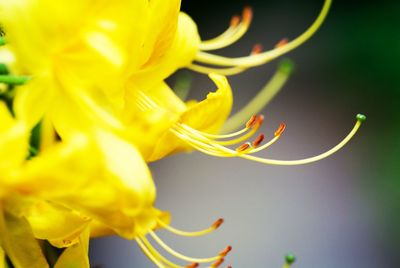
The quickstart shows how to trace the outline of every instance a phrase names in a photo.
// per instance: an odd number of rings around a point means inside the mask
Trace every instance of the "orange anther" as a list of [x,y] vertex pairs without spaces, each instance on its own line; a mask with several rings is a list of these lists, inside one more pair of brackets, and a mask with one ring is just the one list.
[[264,134],[260,134],[253,142],[252,145],[253,143],[253,147],[257,147],[261,144],[265,137]]
[[224,220],[225,219],[221,218],[219,219],[213,223],[212,227],[216,229],[222,225],[224,221]]
[[246,126],[246,128],[249,128],[253,126],[256,121],[257,117],[258,116],[254,115],[247,121]]
[[230,25],[234,27],[238,25],[240,22],[240,16],[236,15],[232,17],[230,23]]
[[248,149],[249,147],[250,149],[251,144],[248,142],[245,143],[238,147],[236,149],[237,152],[242,152]]
[[216,268],[220,266],[224,261],[224,258],[220,258],[220,259],[214,262],[211,266],[212,268]]
[[280,136],[284,131],[286,127],[286,124],[285,123],[281,123],[279,127],[275,132],[274,134],[276,138],[276,136]]
[[250,6],[246,6],[243,10],[243,15],[242,13],[243,21],[246,23],[250,23],[250,22],[252,19],[253,15],[252,8]]
[[231,246],[227,246],[224,250],[219,253],[219,256],[224,257],[232,250],[232,247]]
[[279,48],[282,47],[288,43],[290,41],[286,38],[284,38],[280,40],[275,46],[275,48]]
[[191,265],[186,266],[186,268],[195,268],[199,266],[199,263],[194,262],[194,263],[189,264]]
[[255,123],[255,127],[257,127],[261,126],[264,120],[264,115],[258,115],[256,125]]
[[263,48],[261,44],[258,43],[254,45],[251,53],[253,55],[258,54],[262,52]]

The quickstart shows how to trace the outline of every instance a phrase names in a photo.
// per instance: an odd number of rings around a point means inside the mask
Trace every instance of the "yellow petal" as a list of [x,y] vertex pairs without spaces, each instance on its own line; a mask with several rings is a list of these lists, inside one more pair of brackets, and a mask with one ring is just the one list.
[[85,228],[87,229],[80,235],[78,243],[71,246],[64,250],[54,267],[55,268],[90,268],[88,256],[89,234],[89,228]]
[[[11,115],[6,106],[4,102],[0,101],[0,160],[0,172],[3,176],[2,181],[4,184],[7,180],[4,177],[8,171],[12,171],[21,165],[25,160],[28,153],[28,149],[29,133],[28,128],[21,122],[17,122]],[[1,195],[1,189],[0,191],[0,197]]]
[[8,265],[7,265],[5,253],[1,246],[0,247],[0,268],[8,268]]
[[30,81],[25,85],[18,87],[14,102],[14,109],[17,119],[27,123],[29,128],[33,128],[42,118],[44,114],[49,108],[52,100],[53,86],[49,79],[45,77],[40,77],[42,78],[37,78]]
[[218,88],[217,92],[212,92],[208,94],[206,99],[194,105],[191,105],[181,117],[181,122],[203,132],[214,133],[218,132],[230,114],[233,102],[232,91],[226,77],[215,74],[211,74],[209,75]]
[[28,267],[33,268],[44,268],[49,267],[40,247],[37,240],[35,239],[28,223],[24,218],[19,218],[6,213],[0,213],[0,237],[1,243],[7,255],[11,260],[15,268],[24,268]]
[[82,231],[87,227],[90,222],[90,218],[80,215],[76,212],[56,204],[42,201],[39,201],[32,206],[26,216],[27,219],[32,229],[34,236],[39,239],[48,240],[54,245],[58,247],[65,247],[78,242],[78,239]]
[[178,25],[175,37],[171,45],[164,55],[156,61],[149,62],[148,64],[144,65],[142,69],[132,74],[128,87],[130,90],[134,90],[146,88],[151,88],[158,83],[170,75],[178,69],[186,66],[192,62],[198,50],[198,46],[200,42],[200,38],[198,33],[196,24],[193,22],[189,16],[181,12],[178,18]]
[[[224,76],[213,74],[211,74],[210,77],[218,87],[218,91],[209,93],[206,99],[198,103],[190,102],[187,109],[181,116],[179,121],[203,132],[214,133],[218,132],[229,115],[232,107],[233,100],[230,86],[227,80]],[[190,147],[170,132],[166,132],[157,143],[151,156],[146,160],[151,161],[155,161],[169,154],[186,150],[190,150]]]

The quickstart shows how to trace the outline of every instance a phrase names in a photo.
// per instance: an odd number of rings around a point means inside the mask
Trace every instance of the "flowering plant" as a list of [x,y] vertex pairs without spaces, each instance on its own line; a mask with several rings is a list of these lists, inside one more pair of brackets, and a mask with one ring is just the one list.
[[[285,130],[285,123],[280,124],[271,139],[264,143],[264,133],[256,135],[264,120],[263,115],[256,115],[283,86],[291,72],[291,63],[283,62],[272,79],[248,105],[229,118],[233,100],[232,92],[226,77],[268,62],[296,48],[312,36],[320,26],[328,13],[331,1],[326,0],[318,17],[308,30],[291,41],[283,39],[272,50],[263,52],[257,44],[248,57],[226,58],[207,52],[230,45],[242,37],[250,25],[252,14],[251,9],[245,7],[242,17],[233,16],[228,30],[212,40],[200,40],[196,25],[188,15],[180,11],[180,0],[147,0],[97,1],[0,0],[0,22],[5,34],[1,35],[0,70],[1,95],[0,110],[0,185],[0,267],[85,267],[89,267],[88,252],[89,238],[113,234],[136,241],[146,255],[159,267],[182,267],[159,253],[149,240],[148,236],[169,253],[193,267],[206,262],[212,267],[220,266],[231,247],[227,247],[213,257],[205,258],[192,258],[176,252],[158,237],[155,231],[162,228],[178,235],[199,236],[212,232],[222,224],[223,220],[219,219],[209,228],[195,232],[181,231],[169,225],[171,215],[154,207],[156,192],[147,163],[181,151],[198,150],[209,155],[223,157],[238,157],[267,164],[280,165],[298,165],[317,161],[337,151],[351,139],[365,119],[364,115],[357,115],[357,122],[346,138],[331,150],[313,157],[297,160],[275,160],[252,155],[274,144]],[[210,76],[217,88],[202,101],[182,101],[164,81],[177,70],[185,67]],[[53,259],[43,252],[50,246],[64,250]],[[294,261],[293,255],[287,255],[285,267],[289,267]]]

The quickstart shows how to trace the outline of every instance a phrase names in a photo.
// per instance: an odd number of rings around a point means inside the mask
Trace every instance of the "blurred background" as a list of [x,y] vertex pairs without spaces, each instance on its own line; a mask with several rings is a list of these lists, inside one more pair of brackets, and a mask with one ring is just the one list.
[[[161,230],[160,235],[172,247],[186,254],[202,257],[214,255],[230,243],[234,249],[225,262],[235,267],[281,267],[285,253],[292,252],[297,256],[295,268],[362,268],[397,267],[400,262],[400,234],[398,230],[400,223],[400,50],[400,1],[341,1],[335,0],[327,20],[313,38],[286,56],[294,61],[296,68],[288,83],[273,101],[264,109],[266,134],[271,135],[281,121],[287,123],[287,129],[279,142],[262,155],[269,158],[286,159],[297,159],[318,154],[336,145],[352,128],[357,113],[365,113],[368,119],[354,139],[343,149],[327,159],[303,166],[286,167],[268,166],[240,159],[221,159],[197,153],[176,155],[150,165],[158,190],[157,207],[171,212],[174,226],[187,230],[197,230],[208,226],[219,217],[225,218],[225,224],[216,233],[200,238],[177,237]],[[265,49],[271,48],[284,37],[293,39],[303,32],[316,18],[323,1],[266,0],[230,1],[185,0],[181,7],[197,22],[202,39],[212,38],[226,29],[232,15],[239,14],[245,5],[253,6],[254,19],[250,30],[242,40],[228,48],[217,52],[222,55],[235,56],[246,55],[255,43],[261,43]],[[153,267],[134,242],[110,237],[94,240],[91,246],[91,265],[104,268]],[[280,60],[276,60],[268,64],[229,78],[235,97],[234,111],[238,110],[256,94],[272,75]],[[215,87],[205,75],[193,74],[193,85],[190,98],[202,99]]]

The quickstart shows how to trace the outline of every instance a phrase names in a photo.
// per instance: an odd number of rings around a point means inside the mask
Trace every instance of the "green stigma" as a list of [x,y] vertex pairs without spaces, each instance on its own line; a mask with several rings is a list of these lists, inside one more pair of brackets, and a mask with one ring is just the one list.
[[291,254],[288,254],[285,256],[285,260],[287,264],[291,264],[295,262],[296,258],[295,255],[290,253]]
[[278,63],[278,67],[279,71],[284,73],[286,74],[290,74],[292,73],[294,69],[294,65],[293,61],[288,58],[284,58]]
[[356,119],[361,122],[367,121],[366,120],[366,116],[362,114],[357,114]]

